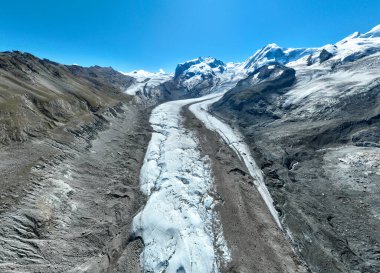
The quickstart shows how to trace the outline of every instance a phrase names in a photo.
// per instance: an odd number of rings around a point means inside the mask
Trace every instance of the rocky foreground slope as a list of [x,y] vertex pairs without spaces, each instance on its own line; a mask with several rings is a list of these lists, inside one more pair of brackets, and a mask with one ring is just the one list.
[[131,104],[131,97],[123,93],[131,85],[134,79],[108,68],[68,66],[37,58],[27,53],[15,52],[0,53],[0,171],[2,176],[0,180],[0,272],[139,272],[140,240],[131,242],[129,236],[133,216],[145,201],[138,188],[138,175],[150,135],[150,128],[148,123],[149,109]]

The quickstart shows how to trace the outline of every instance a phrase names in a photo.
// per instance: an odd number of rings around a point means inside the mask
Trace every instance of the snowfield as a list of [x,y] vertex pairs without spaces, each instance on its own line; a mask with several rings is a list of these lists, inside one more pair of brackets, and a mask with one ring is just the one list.
[[122,74],[129,76],[134,78],[135,80],[131,86],[125,91],[126,94],[134,96],[139,92],[145,96],[151,95],[149,96],[155,95],[155,88],[164,82],[169,80],[172,78],[172,74],[167,74],[162,71],[157,73],[153,73],[142,70],[137,70],[139,71],[135,71],[127,73],[122,72]]
[[205,98],[194,99],[168,102],[158,106],[153,110],[150,120],[154,131],[144,161],[140,177],[141,189],[148,197],[147,203],[143,210],[134,218],[133,227],[133,235],[142,237],[145,245],[140,262],[143,269],[147,272],[158,272],[175,273],[182,272],[205,273],[214,273],[219,272],[220,265],[226,263],[231,259],[230,254],[223,236],[222,229],[217,213],[213,209],[218,200],[214,191],[212,175],[208,158],[201,155],[198,149],[198,141],[193,133],[184,128],[181,113],[182,107],[190,103],[197,102]]

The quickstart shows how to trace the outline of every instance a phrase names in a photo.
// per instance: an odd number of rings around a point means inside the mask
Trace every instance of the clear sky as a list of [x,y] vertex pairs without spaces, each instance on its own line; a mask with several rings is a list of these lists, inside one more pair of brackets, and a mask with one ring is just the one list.
[[162,68],[169,72],[173,71],[177,63],[201,56],[212,56],[225,61],[243,61],[264,45],[274,42],[283,47],[304,47],[321,46],[328,43],[333,43],[356,31],[365,32],[380,23],[380,0],[260,0],[106,0],[1,0],[0,11],[0,51],[11,50],[19,50],[29,52],[41,57],[68,64],[113,66],[116,70],[127,71],[138,69],[156,71]]

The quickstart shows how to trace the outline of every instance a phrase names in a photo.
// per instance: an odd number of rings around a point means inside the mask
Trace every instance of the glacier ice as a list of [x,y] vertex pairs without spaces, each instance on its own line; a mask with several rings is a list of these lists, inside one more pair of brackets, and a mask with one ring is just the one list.
[[202,98],[188,100],[174,101],[162,104],[153,110],[150,120],[154,131],[146,154],[141,172],[140,181],[141,189],[148,197],[147,203],[142,211],[134,218],[133,225],[134,236],[142,237],[144,242],[144,249],[140,259],[141,265],[146,272],[159,272],[174,273],[178,272],[211,273],[219,272],[220,264],[230,261],[230,254],[222,233],[222,228],[217,214],[213,209],[217,201],[213,197],[213,179],[209,161],[206,156],[202,156],[198,148],[199,143],[195,135],[184,127],[181,115],[181,110],[184,105],[203,99]]

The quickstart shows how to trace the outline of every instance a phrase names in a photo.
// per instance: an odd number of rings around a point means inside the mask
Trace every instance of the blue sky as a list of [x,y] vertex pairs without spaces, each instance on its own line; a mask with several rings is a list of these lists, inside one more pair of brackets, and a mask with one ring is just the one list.
[[275,0],[258,1],[254,0],[195,0],[191,1],[179,0],[91,0],[56,0],[2,0],[0,14],[0,51],[11,50],[19,50],[29,52],[41,57],[68,64],[113,66],[116,70],[127,71],[138,69],[156,71],[162,68],[169,72],[173,71],[177,63],[201,56],[212,56],[225,61],[243,61],[264,45],[274,42],[284,47],[313,47],[335,42],[356,31],[365,32],[380,23],[380,0],[317,0],[291,0],[287,1]]

